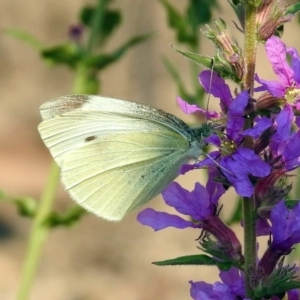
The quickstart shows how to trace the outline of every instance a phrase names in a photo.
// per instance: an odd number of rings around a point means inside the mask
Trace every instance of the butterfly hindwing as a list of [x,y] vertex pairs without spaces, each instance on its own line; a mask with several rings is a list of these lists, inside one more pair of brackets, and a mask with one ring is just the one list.
[[111,135],[104,137],[98,138],[75,150],[66,155],[65,159],[62,164],[62,180],[70,194],[77,202],[88,210],[104,218],[111,220],[120,220],[124,215],[147,202],[160,193],[163,188],[178,175],[179,168],[184,162],[184,154],[188,146],[187,142],[181,136],[181,140],[172,139],[172,132],[165,132],[166,135],[157,135],[153,133],[143,133],[137,132],[133,134]]

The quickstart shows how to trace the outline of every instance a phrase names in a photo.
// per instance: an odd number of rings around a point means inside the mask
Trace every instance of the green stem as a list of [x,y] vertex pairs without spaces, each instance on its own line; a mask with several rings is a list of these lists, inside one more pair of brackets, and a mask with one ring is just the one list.
[[[60,169],[54,161],[50,168],[49,176],[35,216],[33,221],[22,271],[20,285],[17,296],[17,300],[26,300],[28,299],[41,255],[44,242],[50,229],[44,223],[47,217],[51,212],[59,182],[60,176]],[[73,93],[85,94],[89,93],[94,94],[98,93],[99,86],[96,74],[89,68],[83,65],[78,65],[76,69],[74,81]],[[92,26],[86,50],[87,57],[91,52],[96,43],[99,33],[99,27],[103,21],[105,9],[108,0],[99,0],[94,17],[92,21]]]
[[58,166],[53,162],[51,166],[50,171],[49,177],[46,184],[45,189],[39,203],[38,209],[33,221],[26,253],[23,267],[21,277],[21,283],[18,291],[17,298],[19,300],[25,300],[29,298],[29,294],[32,286],[35,275],[40,258],[43,245],[49,229],[44,223],[45,220],[51,211],[59,182],[59,178],[60,170]]
[[[243,198],[243,208],[244,230],[244,240],[245,272],[245,280],[246,296],[251,298],[252,290],[254,282],[251,274],[256,273],[256,207],[255,198],[254,196],[250,198]],[[256,24],[256,7],[247,1],[245,5],[245,43],[244,47],[245,57],[245,75],[243,80],[244,88],[250,91],[250,95],[253,95],[255,69],[257,45]],[[253,127],[253,118],[248,118],[245,123],[245,129]],[[245,139],[244,146],[250,148],[254,147],[252,139]]]
[[254,84],[255,66],[256,60],[257,44],[256,21],[256,7],[250,4],[245,4],[246,11],[245,20],[245,43],[244,47],[245,55],[245,62],[246,72],[244,78],[244,85],[245,89],[249,89],[252,96],[253,92]]
[[98,5],[96,6],[96,10],[93,16],[91,23],[91,29],[88,41],[86,50],[87,54],[90,54],[97,43],[97,41],[101,40],[101,30],[103,27],[103,23],[105,11],[106,6],[109,0],[98,0]]
[[248,198],[244,197],[243,200],[243,208],[244,230],[244,245],[245,251],[244,249],[245,264],[246,268],[245,269],[245,278],[246,296],[249,297],[251,296],[252,286],[253,283],[251,278],[251,273],[255,272],[256,268],[256,228],[255,205],[255,197]]

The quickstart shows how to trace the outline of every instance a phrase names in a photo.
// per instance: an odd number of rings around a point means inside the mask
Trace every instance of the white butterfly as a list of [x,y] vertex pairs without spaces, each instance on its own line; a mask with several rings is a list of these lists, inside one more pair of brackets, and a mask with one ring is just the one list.
[[161,110],[133,102],[96,96],[82,95],[70,95],[57,98],[42,105],[40,109],[43,121],[39,126],[39,131],[43,140],[61,169],[61,179],[73,199],[80,205],[89,211],[108,220],[119,221],[128,213],[144,204],[160,193],[168,184],[178,176],[181,166],[191,159],[197,160],[206,144],[204,139],[213,133],[213,125],[206,123],[197,128],[192,128],[176,117]]

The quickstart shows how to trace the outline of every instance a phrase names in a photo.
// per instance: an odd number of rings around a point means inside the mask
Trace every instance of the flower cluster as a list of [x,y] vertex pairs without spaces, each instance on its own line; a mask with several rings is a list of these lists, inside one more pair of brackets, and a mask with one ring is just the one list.
[[[300,200],[287,200],[292,186],[287,179],[292,176],[290,172],[300,166],[300,57],[296,49],[287,47],[277,36],[268,37],[265,46],[266,52],[275,73],[278,77],[278,81],[269,81],[255,76],[258,87],[254,89],[255,94],[250,96],[250,91],[242,89],[233,95],[225,81],[216,71],[203,71],[199,76],[199,80],[205,91],[220,100],[220,112],[209,112],[178,98],[179,105],[185,113],[204,113],[206,118],[218,124],[214,133],[205,141],[218,149],[207,153],[204,160],[196,162],[192,165],[184,165],[181,170],[182,174],[194,169],[206,167],[208,174],[207,186],[196,183],[193,191],[188,191],[175,182],[171,183],[162,193],[165,202],[181,215],[155,211],[149,208],[138,214],[138,221],[157,230],[173,227],[180,229],[191,228],[201,230],[200,247],[206,254],[191,258],[194,264],[202,265],[207,264],[208,260],[219,268],[221,281],[213,284],[190,281],[191,287],[190,292],[192,299],[281,299],[285,293],[288,299],[300,299],[297,290],[300,286],[296,279],[296,266],[283,266],[283,258],[292,251],[294,246],[300,242]],[[238,196],[255,203],[256,236],[269,236],[268,248],[262,256],[257,259],[257,267],[251,271],[246,267],[241,244],[235,234],[220,217],[218,201],[230,188],[234,188]],[[251,298],[245,296],[245,271],[250,278]],[[170,262],[170,264],[185,264],[187,259],[183,257]],[[261,37],[275,31],[264,28],[261,32]],[[261,23],[266,26],[271,23],[269,15],[268,20]],[[276,24],[281,20],[277,14]]]

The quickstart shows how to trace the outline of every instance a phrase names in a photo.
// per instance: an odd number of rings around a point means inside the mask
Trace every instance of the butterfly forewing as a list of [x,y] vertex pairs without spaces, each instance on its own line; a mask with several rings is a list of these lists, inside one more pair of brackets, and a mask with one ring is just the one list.
[[181,120],[173,115],[158,109],[138,103],[111,98],[87,95],[67,95],[54,99],[43,104],[40,108],[40,110],[43,120],[51,119],[57,116],[65,113],[77,111],[84,112],[99,111],[103,113],[108,112],[115,114],[126,116],[130,116],[134,118],[141,118],[147,120],[151,120],[169,127],[171,127],[175,130],[188,137],[187,133],[189,126]]
[[60,166],[65,154],[74,149],[84,146],[86,140],[115,133],[122,134],[122,133],[139,131],[144,132],[153,131],[157,132],[163,128],[167,127],[179,133],[189,139],[190,135],[188,132],[189,127],[179,119],[172,115],[157,109],[132,102],[114,99],[92,96],[81,96],[76,95],[61,97],[45,103],[41,108],[42,116],[46,120],[39,125],[40,133],[45,143]]

